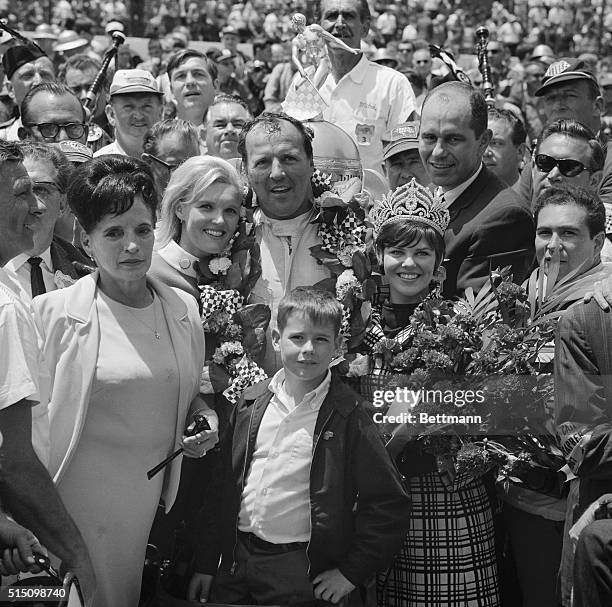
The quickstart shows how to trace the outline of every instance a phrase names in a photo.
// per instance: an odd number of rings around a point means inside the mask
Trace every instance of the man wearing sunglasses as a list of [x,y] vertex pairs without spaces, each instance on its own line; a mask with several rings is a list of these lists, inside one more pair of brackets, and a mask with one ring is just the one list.
[[[535,97],[541,99],[541,117],[549,122],[554,122],[562,119],[575,121],[587,127],[596,135],[601,127],[601,116],[603,109],[603,101],[596,76],[585,61],[569,58],[563,58],[550,64],[541,80],[541,85],[535,92]],[[521,176],[520,190],[522,195],[533,203],[537,197],[536,184],[532,182],[532,172],[524,170]],[[612,180],[610,180],[610,199],[612,202]]]
[[551,123],[545,127],[539,139],[532,162],[533,192],[533,203],[537,200],[542,192],[548,188],[568,184],[582,187],[591,191],[596,192],[602,177],[602,172],[605,157],[603,149],[593,132],[587,127],[575,120],[567,119],[562,119]]
[[544,130],[536,147],[532,162],[533,202],[535,202],[542,192],[551,187],[569,184],[579,186],[597,194],[604,204],[607,218],[606,227],[607,237],[604,242],[602,256],[606,261],[612,259],[612,243],[608,234],[612,228],[612,207],[606,203],[600,189],[605,169],[605,152],[599,141],[591,130],[574,120],[558,120],[548,125]]
[[26,95],[21,106],[21,117],[23,126],[19,127],[19,139],[24,140],[29,139],[47,143],[58,143],[64,140],[73,140],[85,144],[87,140],[89,129],[87,124],[86,113],[78,98],[69,88],[62,84],[54,82],[44,82],[33,87]]
[[[542,80],[542,86],[536,91],[535,95],[542,98],[544,114],[550,122],[562,119],[570,119],[575,120],[591,129],[602,142],[600,130],[602,125],[602,116],[604,109],[604,101],[601,95],[600,84],[588,63],[579,59],[564,58],[551,64],[547,70]],[[612,217],[612,155],[608,152],[598,184],[599,195],[606,208],[607,215]],[[608,238],[612,237],[608,232]]]

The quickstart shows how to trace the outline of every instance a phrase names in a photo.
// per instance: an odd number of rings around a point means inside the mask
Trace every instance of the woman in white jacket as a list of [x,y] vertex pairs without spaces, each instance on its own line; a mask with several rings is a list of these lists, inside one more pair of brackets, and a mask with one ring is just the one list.
[[[52,381],[50,411],[50,471],[67,508],[79,526],[92,556],[98,581],[95,607],[137,607],[147,539],[161,495],[168,510],[176,495],[180,472],[180,457],[161,474],[148,481],[146,472],[182,444],[189,456],[200,457],[217,442],[217,418],[199,398],[199,381],[204,359],[204,340],[196,302],[191,296],[147,277],[153,249],[156,195],[150,171],[143,162],[127,157],[109,156],[94,159],[77,170],[68,190],[68,202],[84,231],[82,245],[98,266],[98,271],[67,288],[43,295],[33,302],[35,320],[43,337],[45,357],[51,370]],[[180,439],[194,412],[203,408],[213,430]]]

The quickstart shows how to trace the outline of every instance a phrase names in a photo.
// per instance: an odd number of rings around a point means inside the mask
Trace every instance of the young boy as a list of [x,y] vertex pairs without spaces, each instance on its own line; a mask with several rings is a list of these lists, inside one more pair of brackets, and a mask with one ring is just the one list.
[[280,354],[284,367],[272,378],[246,391],[233,413],[221,448],[220,465],[202,517],[195,574],[189,588],[189,599],[205,602],[215,574],[210,600],[220,603],[307,606],[338,602],[389,564],[400,548],[408,525],[410,503],[397,471],[386,451],[374,424],[365,411],[361,399],[330,372],[329,365],[338,346],[342,309],[332,294],[310,287],[298,287],[280,301],[276,328],[272,334],[273,345]]

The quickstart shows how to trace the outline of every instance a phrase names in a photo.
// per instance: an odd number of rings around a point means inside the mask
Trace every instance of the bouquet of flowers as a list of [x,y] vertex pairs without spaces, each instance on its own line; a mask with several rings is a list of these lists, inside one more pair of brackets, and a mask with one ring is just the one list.
[[311,248],[311,255],[330,270],[332,277],[319,282],[316,286],[334,292],[344,308],[342,332],[348,339],[347,349],[354,349],[363,338],[371,313],[371,302],[377,290],[377,283],[372,276],[372,263],[368,253],[369,249],[368,244],[371,239],[371,227],[367,220],[363,201],[361,180],[355,177],[331,185],[331,177],[316,170],[313,179],[313,190],[317,213],[314,220],[318,225],[318,234],[322,243]]
[[229,243],[227,250],[211,259],[205,268],[200,267],[201,282],[200,286],[201,320],[206,334],[218,344],[211,359],[206,361],[201,380],[201,392],[206,393],[222,393],[232,404],[236,403],[245,389],[267,377],[256,361],[262,356],[265,346],[265,334],[270,321],[271,313],[269,307],[264,304],[245,304],[251,291],[261,274],[261,265],[259,247],[255,240],[253,222],[241,221],[237,232]]
[[[564,464],[553,427],[550,408],[553,392],[553,377],[546,370],[544,353],[551,347],[557,320],[563,306],[583,297],[592,287],[593,275],[577,271],[557,282],[559,255],[548,264],[546,275],[540,267],[523,286],[514,284],[508,267],[492,273],[489,280],[476,295],[470,287],[464,297],[454,302],[428,297],[418,306],[399,340],[385,338],[381,327],[368,327],[368,336],[377,338],[366,340],[370,356],[379,357],[394,374],[389,376],[388,389],[406,388],[412,391],[413,397],[410,409],[414,422],[384,427],[389,446],[398,451],[409,441],[418,441],[423,449],[436,457],[438,469],[449,486],[456,487],[496,466],[505,480],[525,483],[534,488],[556,493],[556,473]],[[457,395],[469,393],[479,396],[457,404]],[[427,398],[427,394],[433,394],[438,398]]]

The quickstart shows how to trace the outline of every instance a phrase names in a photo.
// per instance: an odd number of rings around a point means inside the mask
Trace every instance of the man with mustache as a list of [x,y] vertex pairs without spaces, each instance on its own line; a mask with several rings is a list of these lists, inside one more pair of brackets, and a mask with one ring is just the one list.
[[205,126],[207,153],[212,156],[220,157],[226,160],[240,157],[238,150],[239,135],[242,127],[253,118],[245,103],[239,98],[227,95],[218,95],[206,114]]
[[163,110],[162,95],[153,76],[147,71],[135,69],[117,70],[113,78],[110,89],[110,102],[106,107],[106,111],[109,122],[115,129],[115,141],[97,151],[95,157],[108,154],[117,154],[134,157],[140,159],[143,152],[143,144],[144,136],[150,127],[161,119]]
[[[345,130],[357,143],[363,168],[381,171],[383,152],[382,135],[390,128],[406,121],[416,108],[415,96],[407,79],[395,70],[369,61],[362,51],[354,54],[338,46],[327,44],[331,71],[318,92],[328,105],[323,111],[323,118]],[[321,27],[353,49],[360,49],[362,39],[369,31],[371,17],[367,0],[321,0],[319,6]]]
[[514,280],[519,282],[526,278],[533,259],[534,227],[529,205],[488,169],[483,165],[482,158],[491,138],[491,132],[488,128],[488,108],[482,92],[463,82],[447,82],[435,88],[426,98],[422,109],[419,151],[431,182],[443,190],[445,204],[450,213],[450,223],[445,235],[447,259],[445,265],[447,277],[443,287],[444,296],[451,297],[461,293],[470,286],[478,290],[488,278],[491,269],[512,265]]

